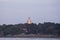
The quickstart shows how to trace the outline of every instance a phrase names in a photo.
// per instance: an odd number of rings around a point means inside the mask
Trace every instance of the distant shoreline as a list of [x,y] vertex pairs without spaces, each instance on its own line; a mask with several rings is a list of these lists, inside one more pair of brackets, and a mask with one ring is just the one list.
[[13,35],[3,36],[1,37],[0,35],[0,38],[60,38],[60,36],[56,35],[34,35],[31,34],[27,35]]

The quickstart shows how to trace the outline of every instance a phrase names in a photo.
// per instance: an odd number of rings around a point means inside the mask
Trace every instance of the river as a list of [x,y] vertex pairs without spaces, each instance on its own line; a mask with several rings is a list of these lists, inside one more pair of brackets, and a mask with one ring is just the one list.
[[0,40],[60,40],[60,38],[0,38]]

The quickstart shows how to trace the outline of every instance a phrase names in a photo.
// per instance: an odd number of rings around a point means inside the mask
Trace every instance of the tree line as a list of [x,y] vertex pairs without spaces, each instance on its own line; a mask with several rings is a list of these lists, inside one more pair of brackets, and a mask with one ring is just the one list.
[[23,24],[19,23],[21,24],[17,24],[11,25],[13,24],[5,25],[7,24],[0,25],[0,36],[12,35],[23,34],[23,33],[27,35],[28,34],[36,34],[49,35],[60,35],[60,23],[56,23],[46,22],[45,23],[41,23],[37,24],[33,23],[31,24],[26,24],[28,23]]

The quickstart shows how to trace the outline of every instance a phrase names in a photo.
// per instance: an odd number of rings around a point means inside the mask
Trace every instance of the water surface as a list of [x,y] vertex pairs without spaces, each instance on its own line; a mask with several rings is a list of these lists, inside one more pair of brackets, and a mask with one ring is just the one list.
[[60,38],[0,38],[0,40],[60,40]]

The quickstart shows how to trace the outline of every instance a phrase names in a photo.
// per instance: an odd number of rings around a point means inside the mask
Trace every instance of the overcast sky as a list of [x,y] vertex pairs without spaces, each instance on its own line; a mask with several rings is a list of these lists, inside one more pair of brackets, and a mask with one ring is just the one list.
[[33,23],[37,23],[50,22],[60,23],[60,0],[0,0],[0,24],[13,24],[22,23],[26,23],[27,21],[28,16],[30,16],[31,19]]

